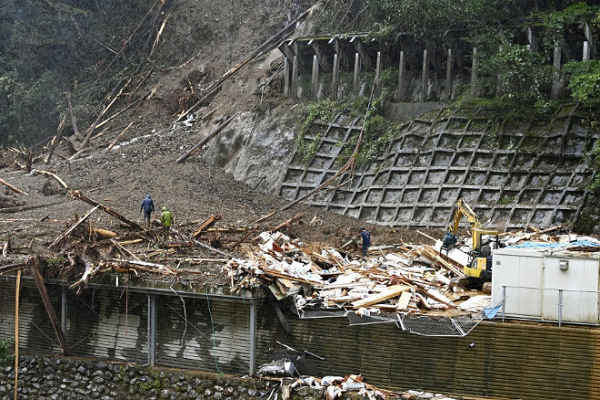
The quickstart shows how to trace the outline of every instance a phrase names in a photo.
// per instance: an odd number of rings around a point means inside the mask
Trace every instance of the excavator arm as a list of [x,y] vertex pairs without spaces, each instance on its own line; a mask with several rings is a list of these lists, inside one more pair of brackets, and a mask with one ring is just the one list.
[[452,221],[448,228],[443,240],[442,249],[446,249],[446,252],[457,243],[458,230],[462,217],[465,216],[472,228],[477,229],[481,227],[481,223],[478,219],[476,214],[466,202],[461,197],[457,202]]

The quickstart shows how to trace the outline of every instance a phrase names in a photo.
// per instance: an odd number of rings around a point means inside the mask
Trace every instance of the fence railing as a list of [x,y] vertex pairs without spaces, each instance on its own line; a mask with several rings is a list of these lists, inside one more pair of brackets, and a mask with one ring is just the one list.
[[502,296],[503,300],[500,315],[503,321],[507,318],[514,318],[552,322],[557,322],[560,327],[564,323],[592,325],[600,325],[600,291],[545,288],[502,286]]

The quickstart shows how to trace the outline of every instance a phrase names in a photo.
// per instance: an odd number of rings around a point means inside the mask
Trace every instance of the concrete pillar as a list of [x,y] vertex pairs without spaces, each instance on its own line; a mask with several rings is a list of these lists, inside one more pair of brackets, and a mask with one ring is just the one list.
[[298,98],[298,77],[299,73],[298,68],[299,70],[298,60],[297,56],[294,56],[292,70],[292,75],[291,80],[292,78],[291,87],[291,97],[294,98]]
[[67,286],[63,285],[62,287],[61,285],[61,327],[64,335],[66,336],[67,334],[67,325],[68,317],[67,319],[68,307],[68,290]]
[[331,91],[330,96],[331,100],[337,100],[338,96],[339,82],[339,59],[338,54],[334,54],[333,59],[333,63]]
[[477,52],[477,48],[475,47],[473,48],[472,59],[471,81],[471,96],[473,97],[477,97],[478,95],[477,80],[478,82],[478,71]]
[[552,82],[551,99],[556,101],[559,97],[561,90],[560,74],[561,70],[561,61],[562,53],[560,45],[557,41],[554,46],[553,65]]
[[284,60],[284,66],[283,77],[284,75],[283,94],[285,96],[289,96],[290,92],[290,74],[289,61],[286,57]]
[[250,304],[250,319],[249,336],[250,334],[249,343],[249,375],[253,377],[255,370],[255,362],[256,340],[256,304],[253,300]]
[[588,41],[584,41],[583,44],[583,58],[582,56],[583,61],[589,61],[590,59],[590,46]]
[[319,63],[317,55],[313,55],[312,71],[311,86],[311,98],[315,100],[319,99],[318,98],[318,88],[319,80],[318,82],[319,74]]
[[452,49],[449,48],[447,52],[447,60],[446,65],[447,63],[446,74],[446,85],[444,93],[445,100],[448,101],[452,100],[452,87],[453,83],[452,76]]
[[354,62],[354,66],[353,87],[353,95],[357,96],[359,94],[360,74],[360,58],[359,53],[355,53]]
[[420,101],[424,102],[427,100],[428,84],[428,69],[429,71],[428,64],[429,66],[427,50],[426,48],[423,52],[422,76],[421,81],[421,86]]
[[374,82],[375,88],[375,96],[379,96],[381,92],[381,52],[377,52],[376,66]]
[[148,294],[148,323],[147,327],[148,333],[147,332],[148,340],[148,365],[152,367],[155,366],[156,352],[156,330],[157,324],[156,301],[156,294]]
[[589,44],[590,52],[592,58],[596,58],[596,41],[592,30],[587,22],[585,22],[583,28],[585,37]]
[[398,78],[398,83],[396,95],[396,101],[402,101],[405,99],[404,90],[405,68],[404,51],[400,51],[399,67]]

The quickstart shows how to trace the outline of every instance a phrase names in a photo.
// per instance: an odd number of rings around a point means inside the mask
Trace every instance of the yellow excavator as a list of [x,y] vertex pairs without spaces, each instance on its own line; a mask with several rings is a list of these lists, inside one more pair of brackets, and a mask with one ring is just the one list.
[[441,251],[445,249],[446,253],[456,245],[458,237],[458,230],[462,216],[466,217],[470,225],[472,233],[472,250],[469,255],[469,259],[468,263],[464,268],[465,274],[470,277],[473,284],[491,281],[492,277],[492,271],[491,248],[489,240],[485,245],[482,241],[482,236],[486,235],[491,237],[498,249],[499,243],[498,237],[500,232],[496,230],[485,229],[481,228],[481,224],[476,214],[468,204],[461,198],[457,202],[452,222],[448,227],[447,233],[444,235]]

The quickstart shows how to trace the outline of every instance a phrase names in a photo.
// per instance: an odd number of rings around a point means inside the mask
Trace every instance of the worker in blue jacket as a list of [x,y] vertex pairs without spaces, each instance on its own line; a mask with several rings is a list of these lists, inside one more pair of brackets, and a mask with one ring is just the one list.
[[144,214],[144,224],[145,222],[147,228],[149,228],[150,227],[151,215],[154,210],[154,204],[149,194],[148,193],[141,203],[140,214],[143,210]]
[[366,257],[368,248],[371,246],[370,233],[370,232],[363,227],[360,228],[361,231],[360,236],[361,244],[361,248],[363,257]]

